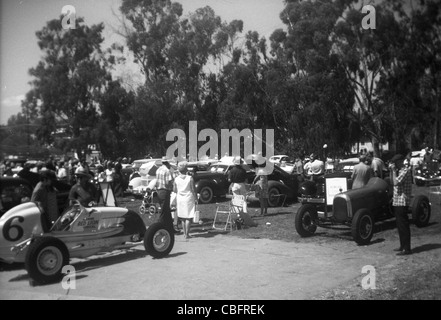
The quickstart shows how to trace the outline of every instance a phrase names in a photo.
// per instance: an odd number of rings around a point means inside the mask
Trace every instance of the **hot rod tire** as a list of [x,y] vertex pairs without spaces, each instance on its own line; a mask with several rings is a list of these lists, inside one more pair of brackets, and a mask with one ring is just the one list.
[[431,214],[431,207],[428,198],[422,195],[418,195],[420,196],[416,196],[412,204],[412,218],[415,225],[420,228],[423,227],[427,226],[429,223],[430,218]]
[[155,258],[162,258],[168,255],[171,251],[174,245],[175,238],[173,230],[167,229],[163,223],[157,222],[148,227],[144,236],[144,246],[147,253]]
[[199,203],[203,204],[207,204],[212,202],[214,194],[212,188],[208,186],[203,186],[198,193],[200,194],[199,201]]
[[312,236],[315,232],[318,226],[314,222],[317,217],[317,211],[314,205],[306,204],[301,206],[297,212],[295,219],[295,227],[298,234],[302,237],[308,237]]
[[280,201],[280,194],[279,190],[275,187],[271,187],[268,191],[268,206],[271,207],[277,207]]
[[355,242],[360,245],[365,245],[369,244],[373,236],[374,230],[374,220],[372,215],[369,210],[365,209],[359,209],[355,214],[352,221],[351,230],[352,235]]
[[69,263],[69,253],[65,244],[59,239],[52,237],[41,237],[35,239],[30,245],[25,258],[25,267],[31,279],[39,283],[53,283],[61,280],[63,267]]

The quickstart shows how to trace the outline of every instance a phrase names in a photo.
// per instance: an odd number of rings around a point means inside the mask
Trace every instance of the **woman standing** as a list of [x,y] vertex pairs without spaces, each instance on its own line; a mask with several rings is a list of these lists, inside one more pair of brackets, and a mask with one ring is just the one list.
[[174,180],[174,191],[178,197],[176,198],[177,204],[177,212],[178,218],[182,220],[182,225],[184,232],[184,236],[186,239],[191,238],[189,234],[191,222],[195,215],[195,203],[197,198],[194,183],[193,177],[186,174],[187,170],[187,162],[183,161],[178,164],[178,168],[179,174]]

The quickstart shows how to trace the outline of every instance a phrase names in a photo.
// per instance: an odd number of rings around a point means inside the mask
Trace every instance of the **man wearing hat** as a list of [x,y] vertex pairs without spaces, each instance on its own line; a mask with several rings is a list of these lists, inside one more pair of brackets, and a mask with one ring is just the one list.
[[92,177],[85,168],[80,167],[76,170],[75,175],[77,179],[77,183],[71,188],[69,195],[69,200],[71,206],[78,201],[83,206],[87,207],[95,202],[96,198],[96,189],[93,184],[89,182]]
[[411,254],[411,240],[410,225],[407,213],[407,208],[410,204],[412,189],[412,178],[410,166],[404,164],[404,156],[397,154],[390,161],[389,169],[391,181],[393,185],[393,204],[400,241],[400,247],[393,251],[398,251],[398,255],[407,255]]
[[55,172],[51,170],[47,169],[40,171],[40,180],[34,189],[31,197],[31,201],[36,202],[41,208],[45,219],[42,219],[43,227],[44,231],[47,232],[53,224],[59,217],[59,213],[56,195],[56,190],[53,186],[53,182],[56,181],[56,176]]
[[157,165],[161,165],[156,172],[156,186],[158,193],[159,202],[161,209],[159,220],[160,221],[165,224],[165,226],[176,233],[180,231],[175,230],[173,224],[173,219],[171,214],[170,203],[170,196],[173,189],[173,183],[174,179],[170,169],[171,167],[168,159],[165,156],[161,158],[161,162],[157,161]]

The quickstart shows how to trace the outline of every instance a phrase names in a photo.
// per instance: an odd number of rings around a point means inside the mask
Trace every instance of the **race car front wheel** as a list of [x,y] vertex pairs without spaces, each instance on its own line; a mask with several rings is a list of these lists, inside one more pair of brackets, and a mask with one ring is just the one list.
[[25,267],[31,279],[39,283],[52,283],[61,280],[62,276],[62,268],[69,263],[69,253],[67,248],[61,240],[53,237],[41,237],[36,239],[30,244],[25,260]]
[[163,223],[158,222],[153,224],[149,227],[145,233],[144,238],[144,246],[147,253],[155,258],[162,258],[168,255],[171,251],[174,245],[174,241],[175,241],[173,229],[169,230]]

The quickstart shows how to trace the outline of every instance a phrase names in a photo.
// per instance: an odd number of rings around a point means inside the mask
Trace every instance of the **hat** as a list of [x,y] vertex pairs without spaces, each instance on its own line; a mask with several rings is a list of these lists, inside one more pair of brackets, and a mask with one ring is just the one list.
[[40,176],[43,178],[48,179],[53,181],[57,180],[57,178],[55,172],[53,170],[45,169],[40,171]]
[[257,176],[258,174],[259,176],[262,175],[267,175],[267,171],[263,168],[259,168],[257,172]]
[[162,163],[169,162],[170,162],[169,158],[168,160],[166,156],[163,156],[161,160]]
[[401,154],[397,154],[393,156],[390,161],[391,163],[395,163],[404,159],[404,156]]
[[86,169],[82,167],[78,167],[75,172],[75,175],[81,176],[89,178],[91,178],[91,176]]
[[241,164],[241,160],[240,156],[236,156],[233,160],[233,164],[235,165],[239,165]]

